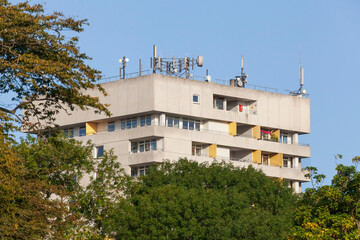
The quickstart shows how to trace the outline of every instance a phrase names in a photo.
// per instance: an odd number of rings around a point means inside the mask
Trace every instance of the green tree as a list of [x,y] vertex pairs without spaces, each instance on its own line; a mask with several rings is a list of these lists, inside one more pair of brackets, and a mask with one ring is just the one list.
[[[332,181],[331,185],[319,186],[307,189],[298,205],[295,217],[296,226],[289,237],[289,239],[360,239],[360,215],[359,211],[360,201],[360,173],[357,169],[357,165],[360,159],[360,157],[354,157],[353,160],[354,165],[348,166],[338,164],[336,168],[337,172]],[[325,175],[317,175],[316,168],[313,168],[313,177],[318,183]],[[336,158],[341,159],[342,155],[337,155]]]
[[[61,239],[71,239],[97,238],[101,236],[101,221],[112,206],[111,201],[120,197],[114,189],[121,188],[123,173],[112,152],[105,153],[103,159],[93,159],[92,154],[93,146],[89,143],[84,145],[80,142],[57,135],[43,140],[29,137],[17,145],[11,132],[20,130],[14,126],[14,121],[20,122],[27,130],[37,130],[40,135],[43,123],[52,124],[59,110],[73,110],[77,107],[83,109],[93,108],[95,112],[102,112],[110,116],[107,106],[100,103],[99,99],[87,93],[96,90],[106,95],[104,89],[95,82],[101,77],[99,71],[92,68],[87,64],[90,59],[86,54],[80,52],[77,34],[83,31],[83,26],[88,24],[86,20],[79,20],[65,17],[62,13],[56,12],[49,14],[44,13],[42,5],[38,4],[32,6],[25,2],[13,5],[8,0],[0,0],[0,94],[10,94],[12,98],[9,105],[0,105],[0,239],[40,239],[44,238]],[[80,184],[90,173],[96,171],[100,178],[90,178],[88,186]],[[104,188],[99,187],[104,182]],[[22,109],[22,116],[18,113]]]
[[[105,217],[112,206],[113,201],[118,201],[123,196],[118,193],[123,188],[124,182],[123,172],[112,152],[106,152],[101,159],[92,158],[94,146],[90,143],[84,144],[78,141],[60,136],[50,136],[46,141],[29,137],[18,144],[12,143],[6,145],[0,144],[2,154],[0,156],[0,230],[0,239],[37,239],[49,237],[53,239],[65,239],[69,238],[80,239],[80,235],[89,236],[93,239],[102,237],[101,219]],[[98,177],[92,177],[95,171]]]
[[[100,72],[87,65],[86,61],[90,59],[86,54],[82,53],[77,45],[79,37],[71,36],[83,31],[83,26],[88,24],[86,20],[76,20],[72,18],[66,18],[62,13],[56,12],[49,14],[45,14],[42,5],[30,5],[26,2],[13,5],[7,0],[0,0],[0,94],[14,93],[11,104],[12,108],[5,106],[0,106],[0,112],[10,114],[16,119],[30,129],[39,129],[42,122],[52,123],[57,112],[64,108],[72,110],[77,106],[82,109],[93,108],[97,112],[103,112],[110,115],[106,105],[99,103],[99,99],[86,94],[84,90],[91,89],[96,89],[105,94],[104,88],[95,83],[100,77]],[[23,112],[22,117],[17,113],[21,108]]]
[[272,179],[251,167],[239,169],[225,163],[199,163],[185,159],[181,159],[177,162],[173,163],[166,161],[156,166],[151,167],[148,175],[132,181],[125,194],[126,198],[120,201],[104,223],[106,231],[110,234],[115,232],[116,239],[281,239],[285,237],[288,231],[292,226],[292,214],[296,197],[286,183],[276,179]]

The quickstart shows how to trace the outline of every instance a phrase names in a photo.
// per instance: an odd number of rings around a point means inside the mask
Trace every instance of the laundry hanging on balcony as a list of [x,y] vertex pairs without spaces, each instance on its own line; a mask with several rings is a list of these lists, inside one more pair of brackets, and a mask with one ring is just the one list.
[[272,131],[269,131],[261,130],[262,133],[268,134],[272,135],[273,134]]

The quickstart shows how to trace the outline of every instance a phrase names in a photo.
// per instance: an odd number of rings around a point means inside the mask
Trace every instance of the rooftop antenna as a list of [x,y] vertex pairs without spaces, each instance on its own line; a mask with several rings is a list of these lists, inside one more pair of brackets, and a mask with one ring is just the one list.
[[245,74],[244,69],[244,58],[245,57],[241,56],[241,75],[239,76],[235,76],[236,84],[239,87],[245,88],[245,83],[249,82],[247,80],[248,75]]
[[122,69],[120,66],[120,78],[125,79],[125,66],[126,68],[128,61],[129,63],[129,58],[128,58],[124,56],[123,57],[122,59],[119,59],[119,63],[123,64],[122,65]]
[[306,94],[306,90],[304,89],[302,89],[304,84],[304,70],[301,65],[301,54],[300,52],[299,59],[299,74],[300,86],[298,90],[296,91],[290,92],[290,95],[299,96],[307,95]]
[[203,67],[203,56],[198,56],[196,59],[187,57],[181,58],[174,58],[176,57],[168,58],[161,58],[157,56],[157,49],[156,45],[153,45],[153,56],[150,60],[150,66],[153,70],[153,74],[159,71],[162,73],[164,72],[168,75],[176,76],[180,77],[184,75],[185,75],[185,78],[189,78],[193,75],[191,73],[190,75],[190,70],[194,70],[195,63],[198,67]]

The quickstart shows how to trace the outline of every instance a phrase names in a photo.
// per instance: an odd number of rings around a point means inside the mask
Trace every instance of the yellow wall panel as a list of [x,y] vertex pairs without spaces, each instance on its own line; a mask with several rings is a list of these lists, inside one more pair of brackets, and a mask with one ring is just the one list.
[[258,124],[256,127],[255,125],[252,129],[252,134],[253,138],[258,139],[262,138],[261,137],[261,134],[260,127]]
[[252,152],[252,162],[255,163],[261,164],[261,150],[256,150]]
[[273,130],[272,139],[277,139],[278,143],[280,139],[280,130],[275,130],[274,132]]
[[277,153],[279,154],[275,154],[271,156],[270,157],[270,166],[274,166],[281,167],[283,166],[283,153]]
[[209,157],[212,158],[216,158],[217,156],[217,144],[211,144],[209,147]]
[[97,133],[97,123],[91,122],[87,122],[86,125],[86,135],[92,135]]
[[236,122],[232,122],[230,123],[229,124],[229,135],[236,136],[237,134],[237,124]]

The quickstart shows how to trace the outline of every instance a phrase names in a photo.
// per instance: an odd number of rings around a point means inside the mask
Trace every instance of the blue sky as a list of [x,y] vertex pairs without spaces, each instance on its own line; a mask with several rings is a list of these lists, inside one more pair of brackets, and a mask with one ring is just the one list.
[[[48,0],[45,7],[46,11],[61,11],[68,17],[87,18],[90,24],[80,36],[80,49],[94,59],[89,64],[102,71],[105,77],[118,75],[120,65],[118,59],[124,56],[131,58],[126,72],[134,72],[138,70],[138,58],[142,58],[143,68],[148,69],[153,44],[157,44],[159,54],[164,57],[204,56],[204,67],[195,73],[204,76],[206,68],[212,77],[227,80],[240,73],[241,55],[245,56],[245,70],[248,75],[249,83],[284,90],[297,90],[299,86],[299,52],[301,52],[302,64],[305,74],[305,82],[304,87],[310,95],[311,103],[311,134],[300,137],[300,141],[311,145],[312,153],[311,159],[303,159],[303,165],[313,165],[328,177],[326,183],[330,183],[331,178],[335,172],[334,154],[342,154],[344,159],[340,162],[350,165],[352,157],[359,155],[359,141],[357,137],[357,128],[360,122],[359,68],[360,64],[360,26],[360,1],[334,1],[330,0],[314,1],[249,1],[229,0],[220,1],[202,0],[162,1],[136,0],[132,1],[98,0]],[[45,3],[45,1],[30,1],[34,3]]]

